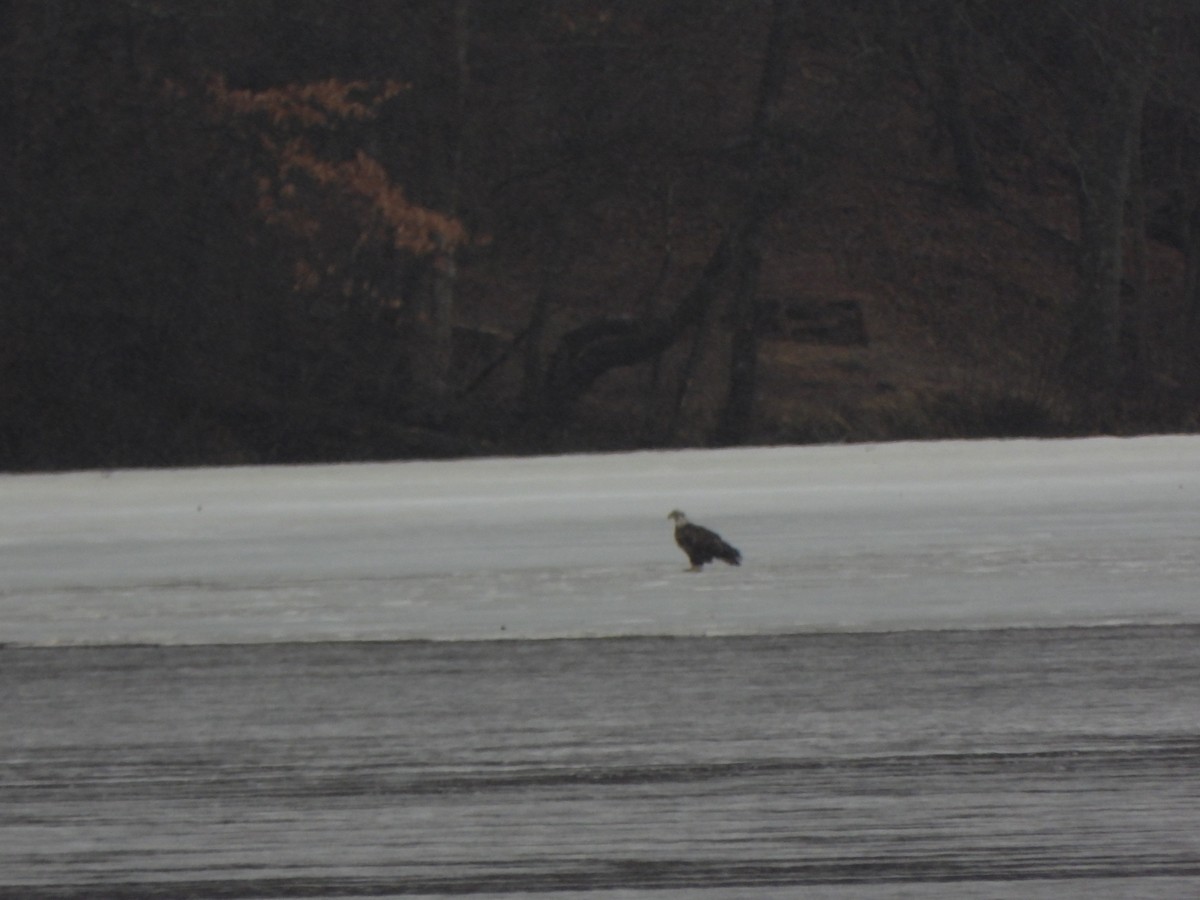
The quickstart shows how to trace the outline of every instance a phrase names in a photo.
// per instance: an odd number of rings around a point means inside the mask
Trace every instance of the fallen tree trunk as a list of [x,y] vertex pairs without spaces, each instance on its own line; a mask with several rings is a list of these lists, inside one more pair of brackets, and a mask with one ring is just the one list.
[[563,334],[545,369],[540,401],[534,415],[546,427],[556,427],[563,423],[580,397],[589,390],[598,378],[614,369],[639,364],[653,359],[674,345],[689,329],[701,322],[722,290],[738,255],[743,252],[744,236],[740,233],[726,235],[717,245],[694,287],[682,298],[668,317],[622,318],[605,317],[591,321]]

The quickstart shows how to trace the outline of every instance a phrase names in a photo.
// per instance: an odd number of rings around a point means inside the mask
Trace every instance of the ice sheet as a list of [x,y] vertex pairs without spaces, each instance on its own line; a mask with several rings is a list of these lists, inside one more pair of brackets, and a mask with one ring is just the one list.
[[[97,472],[0,476],[0,643],[205,643],[316,640],[456,639],[644,634],[710,634],[1200,621],[1200,437],[1160,437],[1050,441],[927,442],[316,466]],[[665,515],[674,507],[718,531],[745,554],[744,566],[687,573]]]

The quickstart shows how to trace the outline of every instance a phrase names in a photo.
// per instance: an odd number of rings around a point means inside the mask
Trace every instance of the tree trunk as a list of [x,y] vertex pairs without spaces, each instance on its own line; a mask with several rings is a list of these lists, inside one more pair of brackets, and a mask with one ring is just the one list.
[[[422,404],[431,420],[440,421],[446,415],[449,398],[455,299],[458,279],[458,250],[452,246],[440,246],[435,253],[427,308],[419,318],[418,332],[421,336],[418,365]],[[466,100],[470,82],[470,0],[455,0],[452,12],[452,36],[454,65],[442,152],[445,160],[439,179],[441,183],[437,205],[449,218],[459,217],[465,136]]]
[[[1142,110],[1148,82],[1150,34],[1142,4],[1132,4],[1126,11],[1134,17],[1121,32],[1124,53],[1101,45],[1099,32],[1088,32],[1079,43],[1087,48],[1075,61],[1076,97],[1068,97],[1070,135],[1076,158],[1079,228],[1079,286],[1072,312],[1072,332],[1067,357],[1070,378],[1083,390],[1089,417],[1100,420],[1122,378],[1121,327],[1121,294],[1125,213],[1137,144],[1141,135]],[[1125,15],[1109,16],[1110,35],[1116,21],[1124,22]]]
[[727,399],[712,441],[719,445],[733,445],[743,441],[753,425],[756,404],[758,349],[758,314],[757,291],[759,273],[761,268],[761,256],[758,246],[758,228],[750,238],[739,263],[733,299],[734,323],[731,338],[731,359]]
[[937,11],[937,64],[940,107],[939,116],[950,138],[959,187],[965,199],[974,207],[985,208],[990,202],[983,165],[978,150],[964,86],[962,53],[963,35],[961,5],[953,0],[947,0]]
[[1187,213],[1185,236],[1186,259],[1185,282],[1185,299],[1189,327],[1194,331],[1200,331],[1200,201],[1191,201]]
[[713,438],[715,443],[728,445],[742,442],[753,426],[756,402],[758,345],[758,277],[761,266],[760,243],[765,223],[780,201],[780,189],[769,177],[770,158],[777,141],[780,102],[787,74],[787,59],[797,11],[793,0],[772,0],[768,36],[751,127],[747,187],[749,195],[735,266],[734,294],[731,298],[732,333],[729,382],[726,399]]
[[1086,389],[1105,393],[1116,387],[1120,374],[1120,292],[1122,272],[1122,241],[1128,160],[1123,148],[1124,142],[1119,139],[1107,145],[1108,155],[1080,161],[1078,175],[1079,253],[1079,286],[1073,309],[1071,343],[1068,360],[1079,383]]
[[563,335],[547,364],[539,401],[529,409],[537,431],[547,432],[563,423],[577,401],[600,376],[613,369],[633,365],[653,359],[675,343],[690,329],[701,323],[718,295],[727,285],[732,265],[739,252],[740,234],[727,234],[719,242],[693,288],[681,298],[669,316],[637,320],[624,318],[604,318],[593,320]]
[[544,347],[545,335],[558,294],[570,268],[562,223],[552,232],[551,243],[542,261],[539,289],[531,308],[526,328],[526,337],[523,357],[520,408],[527,410],[537,410],[545,399],[545,370]]
[[1148,376],[1147,365],[1147,330],[1146,311],[1148,300],[1147,215],[1145,182],[1142,164],[1141,140],[1133,142],[1129,190],[1129,205],[1130,261],[1128,281],[1131,287],[1122,319],[1121,341],[1123,358],[1124,380],[1126,387],[1135,390],[1143,388],[1147,383]]
[[696,370],[703,355],[706,340],[710,333],[710,328],[707,320],[699,322],[693,332],[687,354],[680,370],[676,386],[671,398],[670,405],[664,418],[664,426],[659,437],[661,441],[668,444],[673,443],[679,432],[686,398],[692,387]]

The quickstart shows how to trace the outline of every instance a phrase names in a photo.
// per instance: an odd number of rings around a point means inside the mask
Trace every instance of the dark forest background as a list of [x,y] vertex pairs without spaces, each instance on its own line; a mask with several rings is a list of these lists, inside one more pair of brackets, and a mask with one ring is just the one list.
[[764,443],[1197,430],[1200,408],[1200,6],[1191,0],[737,0],[0,0],[0,467],[6,470],[279,462]]

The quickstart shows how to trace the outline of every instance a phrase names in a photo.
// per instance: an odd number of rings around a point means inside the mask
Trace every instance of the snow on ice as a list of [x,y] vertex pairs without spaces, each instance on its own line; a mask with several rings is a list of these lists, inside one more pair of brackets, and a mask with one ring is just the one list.
[[[279,641],[502,638],[645,634],[753,634],[840,629],[863,630],[1200,622],[1200,436],[909,443],[313,466],[0,475],[0,644],[201,643]],[[676,507],[721,533],[745,554],[740,570],[716,564],[693,574],[672,540],[667,513]]]

